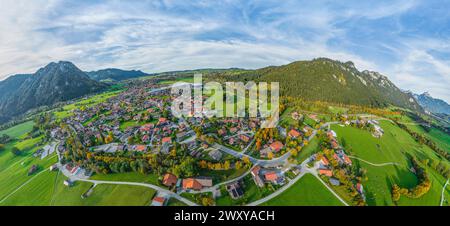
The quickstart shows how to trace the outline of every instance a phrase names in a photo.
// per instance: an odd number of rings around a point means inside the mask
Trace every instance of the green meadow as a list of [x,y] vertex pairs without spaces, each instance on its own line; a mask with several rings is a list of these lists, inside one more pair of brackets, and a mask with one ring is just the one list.
[[2,136],[4,134],[14,138],[18,138],[23,135],[31,131],[34,125],[34,122],[32,121],[29,121],[22,123],[8,129],[0,131],[0,136]]
[[86,193],[94,184],[86,182],[75,182],[73,186],[69,187],[65,186],[62,182],[67,178],[60,173],[47,171],[42,174],[36,176],[34,180],[22,187],[16,192],[5,200],[0,205],[20,205],[31,206],[35,205],[46,206],[116,206],[114,205],[138,206],[149,205],[156,192],[152,189],[144,187],[126,185],[101,184],[94,187],[92,192],[86,199],[81,196]]
[[346,151],[350,154],[374,164],[387,163],[396,163],[397,165],[374,166],[365,162],[354,159],[355,163],[360,165],[367,170],[367,176],[368,180],[363,182],[368,204],[373,205],[438,205],[443,184],[445,180],[442,176],[437,174],[433,169],[426,167],[432,181],[432,187],[428,193],[420,198],[416,199],[410,199],[403,197],[397,204],[392,201],[390,190],[393,183],[399,184],[401,187],[410,188],[414,187],[417,183],[417,177],[409,170],[410,166],[408,155],[415,156],[418,160],[429,159],[440,160],[441,158],[428,147],[424,145],[419,144],[405,131],[388,121],[383,121],[379,124],[385,131],[384,135],[379,139],[372,136],[370,132],[349,126],[345,127],[333,124],[332,128],[336,133],[341,144],[345,144]]
[[316,178],[310,174],[305,174],[303,177],[288,189],[281,194],[270,200],[262,204],[262,206],[342,206],[343,204]]

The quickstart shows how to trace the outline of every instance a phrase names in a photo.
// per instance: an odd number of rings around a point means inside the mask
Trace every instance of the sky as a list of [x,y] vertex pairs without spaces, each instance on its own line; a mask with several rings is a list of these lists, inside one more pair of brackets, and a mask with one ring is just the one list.
[[420,93],[428,91],[432,96],[450,101],[450,1],[421,0],[313,1],[268,0],[182,1],[168,0],[162,1],[74,0],[0,0],[0,80],[17,73],[32,73],[52,61],[69,60],[85,71],[114,67],[124,69],[138,69],[149,73],[167,71],[204,68],[226,68],[235,67],[251,69],[274,65],[281,65],[300,60],[309,60],[320,57],[326,57],[342,61],[353,61],[359,70],[373,70],[384,74],[402,89]]

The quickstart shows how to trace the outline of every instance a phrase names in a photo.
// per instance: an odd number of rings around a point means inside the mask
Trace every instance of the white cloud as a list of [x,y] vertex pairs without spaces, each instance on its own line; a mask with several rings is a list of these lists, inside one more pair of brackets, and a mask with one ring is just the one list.
[[[223,2],[207,1],[190,2],[168,1],[109,1],[104,4],[77,3],[66,1],[43,1],[5,0],[6,7],[0,7],[0,80],[14,73],[31,73],[50,61],[71,60],[83,70],[92,70],[110,67],[117,67],[127,69],[139,69],[151,72],[212,67],[232,67],[257,68],[272,65],[279,65],[298,60],[306,60],[318,57],[327,57],[344,61],[351,60],[361,69],[378,70],[388,75],[400,87],[418,91],[431,91],[432,94],[449,101],[449,94],[445,86],[449,84],[449,63],[431,56],[427,51],[443,47],[443,42],[436,41],[424,47],[421,40],[415,41],[411,38],[400,46],[395,46],[391,43],[381,43],[386,54],[392,54],[399,60],[395,62],[386,62],[375,60],[359,52],[335,45],[331,46],[330,42],[353,34],[346,28],[339,26],[341,22],[364,19],[373,20],[400,15],[418,6],[418,1],[398,1],[386,3],[371,3],[355,1],[348,5],[334,4],[324,2],[272,1],[261,2],[245,1],[227,1]],[[364,45],[364,43],[351,43],[355,45]],[[450,52],[447,44],[445,52]],[[399,27],[404,28],[400,22]]]

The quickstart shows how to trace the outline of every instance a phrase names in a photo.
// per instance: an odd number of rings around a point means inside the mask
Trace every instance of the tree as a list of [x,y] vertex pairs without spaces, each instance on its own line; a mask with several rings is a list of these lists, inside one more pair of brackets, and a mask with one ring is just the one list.
[[268,152],[268,159],[273,159],[273,153],[272,152]]
[[21,154],[21,150],[19,148],[15,147],[13,147],[12,150],[11,150],[14,155],[17,156]]

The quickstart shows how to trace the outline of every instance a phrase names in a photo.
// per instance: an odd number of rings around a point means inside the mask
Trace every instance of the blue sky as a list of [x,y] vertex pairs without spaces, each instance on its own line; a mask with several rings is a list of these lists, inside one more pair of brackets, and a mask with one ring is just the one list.
[[279,65],[298,60],[308,60],[318,57],[327,57],[343,61],[353,61],[360,70],[375,70],[387,75],[398,87],[420,93],[428,91],[434,96],[450,102],[450,21],[450,1],[419,0],[363,1],[281,1],[277,0],[217,1],[113,1],[87,0],[83,1],[45,0],[2,0],[0,13],[0,80],[14,73],[31,73],[51,61],[66,60],[72,61],[83,70],[91,70],[113,67],[128,69],[140,69],[147,72],[157,72],[183,69],[240,67],[245,68],[258,68],[270,65]]

